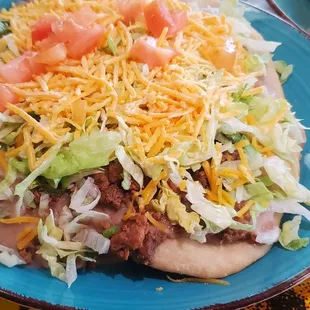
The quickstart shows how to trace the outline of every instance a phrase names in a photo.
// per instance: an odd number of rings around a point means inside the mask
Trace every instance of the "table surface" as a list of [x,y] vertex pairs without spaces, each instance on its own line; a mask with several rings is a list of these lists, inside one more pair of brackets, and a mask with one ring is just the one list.
[[[305,310],[310,309],[310,278],[304,282],[288,291],[267,301],[265,301],[256,305],[249,307],[243,310],[261,310],[286,309],[292,309]],[[11,302],[0,298],[0,309],[9,310],[31,310],[30,308],[24,307]],[[251,4],[270,12],[275,13],[266,0],[244,0],[244,2]]]

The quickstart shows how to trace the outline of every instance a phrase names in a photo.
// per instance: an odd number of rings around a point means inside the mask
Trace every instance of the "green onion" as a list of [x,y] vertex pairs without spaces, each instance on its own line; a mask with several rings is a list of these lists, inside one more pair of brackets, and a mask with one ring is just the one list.
[[111,227],[104,230],[103,235],[105,237],[110,239],[110,238],[118,232],[119,228],[117,225],[115,225]]

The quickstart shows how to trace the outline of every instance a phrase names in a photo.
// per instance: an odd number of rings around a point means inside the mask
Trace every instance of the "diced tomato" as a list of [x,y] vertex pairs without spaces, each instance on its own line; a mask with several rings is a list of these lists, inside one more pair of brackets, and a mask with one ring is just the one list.
[[51,65],[55,65],[62,61],[66,58],[67,52],[67,51],[66,47],[64,43],[60,43],[45,51],[43,51],[37,55],[36,59],[35,59],[37,63]]
[[187,12],[179,10],[170,10],[159,0],[155,0],[147,5],[144,9],[144,14],[148,30],[152,33],[154,37],[159,37],[166,26],[168,29],[168,35],[171,36],[181,30],[186,26],[187,22]]
[[38,54],[38,53],[31,51],[28,51],[24,52],[23,56],[27,58],[29,62],[32,71],[32,75],[39,75],[45,72],[46,71],[46,67],[44,64],[38,63],[37,64],[36,58]]
[[21,83],[26,82],[31,80],[32,76],[32,70],[29,62],[27,58],[23,56],[21,56],[5,64],[0,66],[0,76],[5,82],[10,83]]
[[52,23],[58,20],[56,16],[52,15],[47,15],[35,23],[32,27],[32,39],[33,43],[40,41],[46,38],[52,33],[52,29],[51,27]]
[[100,45],[102,37],[105,31],[105,29],[101,26],[97,24],[95,24],[89,29],[85,29],[80,32],[78,38],[72,42],[70,42],[67,46],[68,56],[74,59],[79,59],[84,55],[91,52],[93,49]]
[[144,4],[145,0],[117,0],[117,5],[119,13],[123,16],[124,20],[123,18],[124,23],[128,24],[128,23],[137,21],[143,14]]
[[49,37],[43,40],[38,43],[38,48],[39,46],[40,50],[44,51],[51,48],[59,43],[60,43],[58,38],[57,37],[53,32]]
[[187,12],[183,10],[173,10],[169,12],[173,20],[175,25],[173,29],[170,30],[170,33],[168,32],[170,35],[174,34],[182,30],[186,27],[188,23],[188,19]]
[[223,46],[220,48],[216,48],[214,52],[210,53],[210,57],[216,67],[219,69],[223,68],[232,73],[236,59],[237,54],[236,45],[232,38],[227,38]]
[[92,25],[98,18],[98,15],[88,6],[86,6],[82,8],[82,9],[75,13],[71,15],[68,19],[70,19],[76,23],[77,24],[83,27],[88,27]]
[[19,102],[19,100],[16,94],[12,92],[9,88],[2,84],[0,84],[0,112],[4,112],[6,109],[5,104],[8,103],[15,104]]
[[58,21],[52,25],[52,29],[58,41],[66,43],[68,42],[72,42],[80,39],[81,35],[81,34],[85,29],[85,28],[79,25],[72,20],[70,19],[64,19],[66,20],[62,20]]
[[155,46],[153,46],[146,41],[142,39],[139,39],[134,45],[131,50],[130,53],[131,58],[139,62],[146,63],[149,67],[151,69],[157,66],[162,66],[168,63],[178,54],[176,50],[165,48],[159,48]]

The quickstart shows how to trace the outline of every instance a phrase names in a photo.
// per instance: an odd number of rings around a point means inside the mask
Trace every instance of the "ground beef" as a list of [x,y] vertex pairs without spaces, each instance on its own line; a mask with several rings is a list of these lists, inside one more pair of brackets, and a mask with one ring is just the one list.
[[195,181],[199,181],[201,185],[205,188],[209,188],[209,185],[207,177],[205,172],[203,168],[200,168],[200,169],[192,173],[192,176]]
[[173,191],[177,194],[178,194],[180,198],[182,203],[187,207],[187,210],[188,212],[193,211],[190,208],[191,203],[187,200],[186,196],[187,194],[186,192],[182,192],[179,188],[179,187],[174,184],[171,180],[170,178],[167,182],[172,191]]
[[98,187],[101,192],[108,188],[110,184],[107,176],[103,173],[99,173],[99,174],[92,175],[93,178],[97,187]]
[[229,160],[232,161],[240,160],[240,158],[239,154],[237,150],[236,149],[233,153],[229,153],[228,151],[223,152],[222,159],[221,163],[222,163]]
[[255,244],[256,235],[255,233],[242,230],[238,230],[227,228],[229,229],[224,230],[222,234],[221,243],[228,244],[240,242],[245,242],[253,244]]
[[98,187],[101,193],[100,203],[104,205],[108,205],[114,207],[118,209],[130,198],[128,194],[119,185],[110,183],[108,177],[104,174],[97,174],[93,176],[95,181],[95,183]]
[[160,230],[155,227],[150,225],[148,231],[148,232],[144,239],[142,247],[141,247],[136,251],[133,254],[134,259],[139,262],[143,262],[145,264],[149,264],[151,261],[157,247],[167,238],[167,234],[161,230]]
[[110,250],[115,253],[119,256],[126,260],[127,260],[132,250],[136,250],[142,247],[146,234],[148,230],[148,225],[147,220],[144,215],[137,214],[132,217],[121,227],[120,231],[111,238]]
[[26,248],[21,250],[18,252],[20,256],[27,264],[31,264],[35,255],[36,251],[36,245],[35,247],[34,243],[30,243]]
[[[250,212],[249,211],[247,212],[241,217],[235,217],[234,219],[239,222],[242,223],[246,224],[250,224],[252,219],[251,218]],[[248,201],[243,201],[239,203],[235,203],[235,210],[238,211],[242,209],[245,205],[247,202]]]
[[133,179],[131,179],[130,190],[135,191],[139,191],[140,189],[140,185]]
[[70,202],[70,198],[69,194],[66,193],[61,196],[50,196],[50,199],[49,206],[51,210],[52,208],[55,219],[56,225],[58,225],[58,219],[60,216],[63,210],[64,206],[69,206]]
[[167,233],[161,230],[149,223],[144,215],[138,214],[135,215],[125,223],[123,225],[118,233],[111,238],[111,243],[110,250],[126,260],[127,260],[130,255],[136,261],[146,264],[150,263],[157,247],[168,237],[171,225],[167,218],[159,213],[151,212],[152,215],[156,220],[161,222],[166,225],[168,229]]
[[110,183],[120,185],[123,179],[123,169],[121,165],[118,161],[113,161],[115,162],[111,162],[108,167],[108,178]]
[[105,205],[111,205],[118,209],[122,207],[123,201],[127,200],[128,196],[123,189],[122,189],[115,184],[111,184],[107,189],[101,192],[101,195],[100,202]]

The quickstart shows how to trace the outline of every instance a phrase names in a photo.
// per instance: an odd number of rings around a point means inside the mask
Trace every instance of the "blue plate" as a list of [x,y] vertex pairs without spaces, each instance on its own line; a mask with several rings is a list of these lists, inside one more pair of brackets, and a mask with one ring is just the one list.
[[295,25],[310,35],[310,0],[269,0],[270,5],[284,18],[290,21]]
[[[9,269],[4,267],[0,267],[0,296],[37,308],[66,309],[72,307],[94,309],[165,309],[169,310],[178,309],[192,309],[204,307],[215,309],[234,309],[252,304],[280,293],[310,275],[310,246],[296,252],[287,251],[276,245],[269,253],[258,262],[239,273],[227,278],[231,286],[208,285],[192,283],[176,284],[166,281],[164,273],[159,272],[143,266],[131,265],[120,267],[108,266],[99,270],[81,273],[78,279],[69,290],[65,284],[50,276],[49,272],[25,267]],[[283,21],[256,9],[249,9],[246,16],[255,28],[268,40],[279,41],[283,43],[277,50],[275,54],[275,59],[281,59],[294,66],[294,73],[284,86],[286,96],[293,106],[298,118],[305,118],[304,125],[310,127],[310,81],[309,77],[310,59],[310,41]],[[308,169],[302,161],[301,170],[301,182],[310,189],[310,178]],[[300,234],[303,237],[310,237],[310,223],[303,221]],[[310,153],[310,142],[305,145],[304,153]],[[1,5],[8,7],[9,1],[1,0]],[[155,291],[156,287],[163,287],[162,291]],[[310,135],[308,132],[308,141],[310,141]]]

